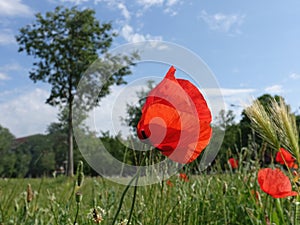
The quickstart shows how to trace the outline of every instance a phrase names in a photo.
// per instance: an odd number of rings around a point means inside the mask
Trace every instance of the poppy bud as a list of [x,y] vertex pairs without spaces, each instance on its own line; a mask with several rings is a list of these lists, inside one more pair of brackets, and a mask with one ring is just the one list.
[[82,193],[80,192],[76,192],[75,197],[76,202],[79,203],[81,202],[82,198]]
[[77,169],[77,186],[80,187],[82,186],[84,178],[83,167],[83,163],[81,160],[78,164]]

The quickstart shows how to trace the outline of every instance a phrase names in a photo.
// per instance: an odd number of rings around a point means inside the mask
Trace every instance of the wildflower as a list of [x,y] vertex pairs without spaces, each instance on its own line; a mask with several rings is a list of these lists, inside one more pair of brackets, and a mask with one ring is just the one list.
[[92,209],[91,209],[89,213],[88,214],[88,219],[92,220],[94,223],[99,224],[103,221],[103,217],[105,214],[105,210],[100,207],[96,207]]
[[[118,225],[128,225],[128,220],[126,219],[122,220],[121,220],[120,224],[119,222]],[[131,224],[130,222],[129,224]]]
[[166,183],[169,187],[173,187],[175,185],[169,180],[167,180]]
[[190,181],[189,180],[188,176],[186,175],[188,174],[182,173],[179,174],[180,179],[186,182]]
[[198,89],[193,84],[186,80],[175,78],[175,69],[172,65],[165,77],[148,95],[145,103],[142,109],[142,115],[137,127],[137,132],[139,139],[154,146],[164,155],[176,162],[184,164],[194,161],[208,144],[212,134],[212,130],[210,126],[212,118],[211,113],[203,96]]
[[285,165],[290,168],[294,168],[297,169],[298,167],[297,163],[296,165],[295,162],[295,158],[291,155],[292,154],[283,148],[280,148],[276,155],[275,161],[283,165]]
[[238,167],[238,160],[234,158],[230,158],[229,160],[228,158],[228,162],[232,169],[237,169]]
[[263,168],[265,169],[260,169],[258,173],[258,182],[260,186],[261,189],[266,193],[270,195],[274,198],[282,198],[290,196],[296,196],[298,192],[292,191],[292,189],[291,184],[289,178],[279,169]]

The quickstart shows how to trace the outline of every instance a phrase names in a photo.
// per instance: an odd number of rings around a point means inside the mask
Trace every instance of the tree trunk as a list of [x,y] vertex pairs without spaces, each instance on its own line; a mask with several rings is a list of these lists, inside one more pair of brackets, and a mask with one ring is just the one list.
[[73,151],[73,125],[72,127],[73,120],[72,109],[73,103],[73,99],[71,95],[70,98],[69,102],[68,122],[68,158],[67,175],[71,177],[72,177],[74,172],[74,168]]

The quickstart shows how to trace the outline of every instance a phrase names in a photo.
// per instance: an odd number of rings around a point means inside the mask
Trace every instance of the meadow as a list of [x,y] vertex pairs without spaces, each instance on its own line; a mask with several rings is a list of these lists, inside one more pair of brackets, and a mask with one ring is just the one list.
[[[143,186],[136,186],[138,179],[144,179],[143,174],[138,172],[132,178],[128,177],[128,186],[121,185],[101,177],[85,177],[82,161],[78,163],[75,177],[59,176],[55,178],[21,179],[0,179],[0,225],[62,225],[75,224],[138,225],[239,225],[251,224],[260,225],[300,225],[300,191],[299,187],[300,175],[299,170],[300,158],[299,135],[295,117],[289,110],[282,100],[272,100],[271,106],[267,111],[259,101],[254,102],[253,106],[246,109],[254,129],[264,140],[260,145],[251,141],[248,146],[237,150],[236,158],[229,158],[232,154],[228,151],[227,164],[217,158],[207,170],[195,172],[189,164],[178,170],[178,173],[167,179],[155,184]],[[269,156],[269,163],[264,159]]]
[[83,182],[78,185],[78,177],[70,178],[65,177],[32,179],[0,179],[0,225],[17,224],[58,224],[126,224],[130,219],[130,224],[173,225],[184,224],[188,225],[209,224],[297,224],[297,215],[295,215],[296,197],[275,199],[260,190],[257,180],[257,172],[259,168],[247,169],[240,168],[236,171],[230,170],[226,172],[214,171],[197,175],[192,175],[181,173],[174,175],[170,179],[157,184],[136,187],[130,186],[124,196],[123,194],[127,186],[117,184],[100,177],[94,177],[85,178]]

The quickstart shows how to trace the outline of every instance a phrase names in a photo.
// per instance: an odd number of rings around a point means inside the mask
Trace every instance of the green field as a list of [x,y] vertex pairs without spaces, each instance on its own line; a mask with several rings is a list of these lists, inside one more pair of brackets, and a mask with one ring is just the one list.
[[[63,177],[39,179],[0,179],[0,224],[74,224],[77,212],[77,224],[112,224],[119,207],[121,208],[114,224],[126,224],[126,220],[130,218],[130,224],[164,224],[168,225],[187,224],[193,225],[204,224],[294,224],[295,197],[284,198],[277,201],[261,191],[257,183],[257,169],[249,172],[238,171],[234,173],[230,172],[223,174],[207,174],[188,176],[188,182],[175,175],[167,182],[146,186],[130,187],[124,197],[123,205],[120,205],[122,194],[126,186],[117,184],[101,178],[85,178],[81,188],[74,186],[76,179]],[[81,193],[82,200],[77,204],[75,192]],[[27,190],[28,183],[31,185],[33,195],[32,200]]]

